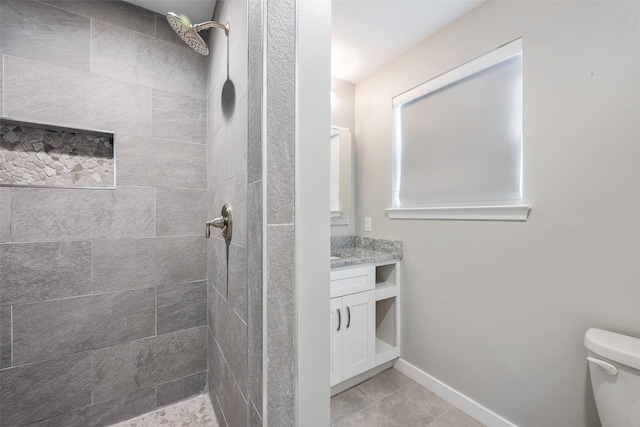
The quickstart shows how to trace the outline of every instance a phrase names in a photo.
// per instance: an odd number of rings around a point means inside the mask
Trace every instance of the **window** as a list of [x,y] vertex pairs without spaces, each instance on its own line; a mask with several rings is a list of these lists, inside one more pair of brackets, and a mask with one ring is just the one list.
[[522,203],[522,55],[521,38],[456,68],[393,98],[393,183],[392,206],[388,211],[390,218],[439,219],[526,220],[530,208]]

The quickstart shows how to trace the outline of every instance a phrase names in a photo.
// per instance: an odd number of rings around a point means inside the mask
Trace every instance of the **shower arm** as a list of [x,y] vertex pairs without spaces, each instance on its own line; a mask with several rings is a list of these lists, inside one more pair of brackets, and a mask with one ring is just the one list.
[[205,22],[193,25],[193,28],[198,32],[211,28],[216,28],[224,30],[226,35],[228,36],[230,28],[229,23],[224,24],[224,25],[214,21],[207,21]]

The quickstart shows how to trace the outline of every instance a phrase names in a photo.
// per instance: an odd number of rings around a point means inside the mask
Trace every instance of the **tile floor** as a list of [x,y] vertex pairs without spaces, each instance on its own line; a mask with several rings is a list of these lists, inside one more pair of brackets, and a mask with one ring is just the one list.
[[[383,372],[364,382],[331,398],[331,425],[337,427],[484,427],[484,425],[464,413],[393,368]],[[210,402],[207,396],[203,394],[190,399],[114,425],[111,427],[219,427]]]
[[202,394],[193,398],[177,403],[120,423],[116,424],[110,427],[154,427],[158,426],[167,427],[219,427],[209,399],[206,394]]
[[427,390],[395,369],[391,368],[358,385],[335,396],[331,400],[331,424],[335,427],[424,427],[483,427],[484,425],[459,410],[433,393]]

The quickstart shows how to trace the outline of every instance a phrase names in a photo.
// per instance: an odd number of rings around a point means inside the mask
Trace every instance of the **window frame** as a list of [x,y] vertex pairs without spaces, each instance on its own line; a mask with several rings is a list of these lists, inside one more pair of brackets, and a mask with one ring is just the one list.
[[431,79],[397,96],[392,99],[393,122],[392,165],[392,196],[391,207],[386,210],[390,219],[430,219],[526,221],[532,206],[523,203],[522,184],[522,170],[523,166],[521,158],[520,173],[521,199],[507,202],[494,202],[490,201],[479,203],[474,202],[449,204],[438,204],[432,205],[427,203],[423,206],[402,207],[399,199],[400,181],[401,144],[399,133],[401,125],[400,117],[402,106],[436,91],[487,69],[522,54],[522,39],[519,38]]

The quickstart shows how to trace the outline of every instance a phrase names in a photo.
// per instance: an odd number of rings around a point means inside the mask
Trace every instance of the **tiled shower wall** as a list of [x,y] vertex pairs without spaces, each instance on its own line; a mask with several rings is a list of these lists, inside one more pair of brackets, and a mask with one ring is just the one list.
[[15,427],[34,423],[40,426],[101,426],[125,419],[205,390],[207,362],[206,247],[202,226],[206,218],[206,60],[187,47],[173,33],[163,17],[120,1],[4,1],[0,1],[0,39],[1,59],[0,110],[4,116],[71,127],[110,130],[116,133],[117,190],[26,188],[0,188],[0,425]]
[[219,216],[224,202],[232,206],[234,223],[232,239],[228,248],[219,231],[215,230],[208,241],[209,323],[209,393],[219,421],[224,426],[262,426],[262,177],[261,125],[262,81],[262,2],[258,0],[217,1],[214,17],[216,21],[231,24],[228,42],[223,31],[210,31],[208,42],[211,52],[209,57],[208,102],[208,136],[207,140],[208,176],[208,214],[211,219]]

